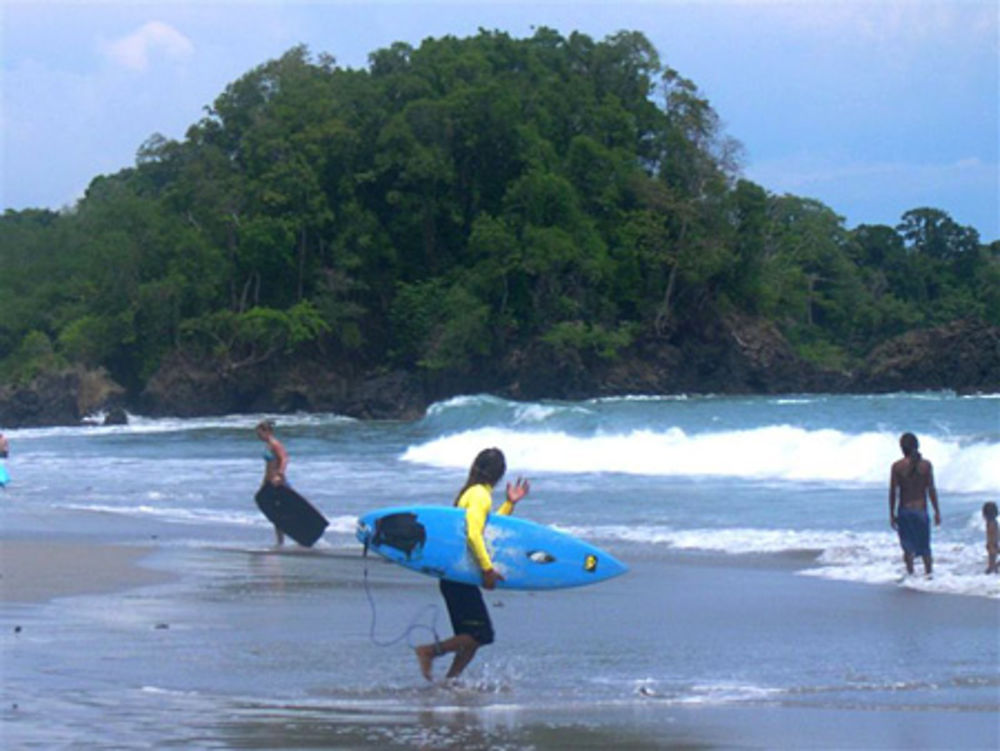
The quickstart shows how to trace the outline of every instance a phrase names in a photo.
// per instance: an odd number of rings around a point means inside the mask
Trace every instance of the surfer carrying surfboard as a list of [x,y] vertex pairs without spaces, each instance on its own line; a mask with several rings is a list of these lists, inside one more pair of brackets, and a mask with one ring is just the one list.
[[[274,486],[287,485],[286,474],[289,458],[288,454],[283,445],[274,434],[274,423],[269,420],[263,420],[256,427],[256,436],[267,445],[263,457],[265,461],[265,470],[262,487],[269,484]],[[284,533],[275,525],[276,545],[281,546],[284,542]]]
[[[446,603],[455,636],[445,640],[416,647],[415,651],[422,674],[428,681],[432,680],[432,665],[435,658],[451,653],[455,655],[446,677],[450,679],[458,677],[474,657],[479,647],[493,643],[494,635],[491,620],[479,587],[441,578],[438,584]],[[466,537],[468,546],[482,573],[482,586],[490,591],[504,578],[494,567],[483,536],[487,519],[492,510],[492,490],[505,474],[506,465],[503,453],[497,447],[482,450],[475,458],[465,484],[456,497],[454,505],[465,510]],[[519,477],[515,483],[507,483],[505,501],[497,513],[501,515],[510,515],[518,502],[529,493],[530,483]]]

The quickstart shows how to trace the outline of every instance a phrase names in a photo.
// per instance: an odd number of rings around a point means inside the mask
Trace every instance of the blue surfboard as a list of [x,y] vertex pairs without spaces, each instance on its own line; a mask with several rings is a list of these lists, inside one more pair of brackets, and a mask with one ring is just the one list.
[[10,476],[8,471],[4,463],[0,461],[0,487],[5,487],[10,481]]
[[[602,549],[555,529],[517,517],[490,514],[483,535],[495,567],[506,579],[497,583],[498,588],[530,590],[567,588],[597,583],[626,572],[627,566]],[[358,518],[356,536],[367,548],[395,563],[422,574],[474,585],[482,585],[481,571],[466,544],[465,510],[443,506],[406,506],[376,510]]]

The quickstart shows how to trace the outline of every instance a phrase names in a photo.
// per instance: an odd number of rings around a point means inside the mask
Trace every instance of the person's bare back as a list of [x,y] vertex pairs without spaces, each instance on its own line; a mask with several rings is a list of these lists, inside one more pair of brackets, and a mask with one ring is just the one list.
[[895,462],[892,466],[893,481],[899,492],[899,507],[917,511],[926,511],[927,507],[928,492],[933,486],[933,470],[930,462],[922,458],[914,461],[910,458],[904,458]]

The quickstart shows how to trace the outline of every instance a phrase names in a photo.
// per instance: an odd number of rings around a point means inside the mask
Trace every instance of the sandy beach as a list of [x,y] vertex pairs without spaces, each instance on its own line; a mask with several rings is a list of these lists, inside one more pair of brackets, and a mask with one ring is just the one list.
[[0,543],[0,603],[39,603],[58,597],[91,593],[114,592],[166,580],[170,575],[139,566],[139,561],[151,552],[150,548],[84,542],[21,540],[5,540]]
[[[557,749],[995,748],[1000,737],[995,716],[1000,688],[995,665],[1000,609],[995,601],[826,581],[794,575],[802,556],[731,557],[677,554],[666,563],[641,560],[617,583],[547,595],[511,592],[488,595],[498,637],[459,686],[424,683],[405,642],[381,648],[372,640],[396,636],[437,593],[433,581],[352,551],[141,548],[80,541],[4,540],[3,548],[3,747],[102,748],[73,738],[74,728],[98,728],[114,747],[316,748]],[[938,671],[955,643],[978,639],[987,662],[959,680]],[[896,650],[893,661],[927,666],[924,679],[883,681],[864,667],[885,650]],[[608,692],[606,675],[608,661],[637,666],[625,671],[632,678]],[[363,585],[366,580],[376,613],[374,624]],[[708,650],[720,657],[706,664],[700,654]],[[910,637],[903,624],[920,624]],[[780,682],[806,687],[778,690]]]

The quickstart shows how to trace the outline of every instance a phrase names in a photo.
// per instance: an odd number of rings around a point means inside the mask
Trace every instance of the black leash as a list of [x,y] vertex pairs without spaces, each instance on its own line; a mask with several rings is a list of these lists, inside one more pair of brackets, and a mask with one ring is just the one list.
[[[419,630],[429,631],[432,635],[435,646],[441,644],[436,628],[436,623],[440,610],[438,605],[430,604],[423,606],[414,617],[407,628],[398,636],[386,641],[380,640],[375,636],[377,611],[375,602],[369,586],[368,573],[368,543],[367,538],[364,543],[364,550],[363,555],[364,559],[363,580],[365,593],[371,609],[371,620],[369,633],[370,641],[378,647],[391,647],[406,638],[408,646],[413,648],[417,646],[410,641],[410,637],[413,632]],[[420,621],[425,611],[431,611],[433,615],[429,626]]]

